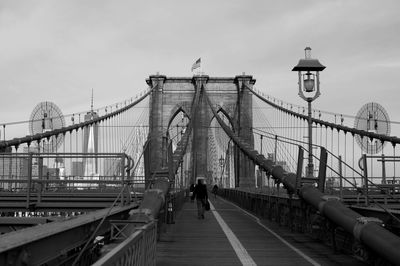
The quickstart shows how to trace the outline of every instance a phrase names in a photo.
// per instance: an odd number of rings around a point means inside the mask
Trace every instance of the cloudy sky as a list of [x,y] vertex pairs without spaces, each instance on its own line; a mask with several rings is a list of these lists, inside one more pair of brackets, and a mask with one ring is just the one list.
[[304,55],[304,48],[310,45],[314,57],[327,67],[321,74],[322,95],[315,103],[315,108],[354,116],[363,104],[374,101],[384,106],[394,121],[400,121],[399,93],[400,79],[400,0],[335,0],[275,1],[215,0],[191,1],[187,0],[155,1],[68,0],[26,1],[2,0],[0,4],[0,123],[27,120],[34,106],[41,101],[53,101],[67,114],[90,109],[91,88],[95,91],[95,107],[101,107],[130,98],[146,88],[145,79],[151,74],[159,72],[168,76],[191,76],[190,67],[196,59],[202,57],[203,69],[209,76],[234,76],[245,72],[257,79],[256,87],[265,93],[295,104],[304,104],[297,95],[297,74],[290,71]]

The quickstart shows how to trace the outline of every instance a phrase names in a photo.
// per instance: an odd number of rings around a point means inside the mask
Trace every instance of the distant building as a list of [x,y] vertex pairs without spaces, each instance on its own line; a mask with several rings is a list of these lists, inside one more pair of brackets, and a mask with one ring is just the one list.
[[113,158],[107,158],[105,159],[104,160],[104,170],[103,168],[104,178],[107,180],[113,180],[113,178],[121,175],[121,159]]
[[82,176],[84,175],[84,171],[83,162],[77,161],[73,161],[72,164],[71,175],[74,176]]
[[59,168],[48,168],[46,172],[47,174],[46,179],[53,180],[59,180],[60,178],[60,172]]
[[[83,133],[84,136],[83,141],[83,145],[82,152],[85,154],[89,153],[98,154],[99,131],[98,124],[93,124],[92,126],[88,126],[84,128]],[[83,162],[84,170],[88,170],[92,174],[98,173],[98,158],[94,156],[93,158],[83,158]],[[84,121],[90,121],[99,117],[97,113],[93,111],[89,111],[84,117]],[[86,164],[92,164],[89,166]]]
[[39,147],[37,146],[30,146],[28,147],[23,147],[23,153],[28,153],[32,152],[35,153],[39,153]]
[[266,183],[265,177],[266,179],[265,171],[258,169],[256,171],[256,185],[259,189],[260,188],[266,185],[267,181]]
[[281,166],[286,172],[290,172],[290,170],[286,162],[287,161],[277,161],[276,164],[277,165]]
[[6,148],[1,148],[0,151],[0,153],[11,153],[12,152],[12,148],[10,147],[4,147]]
[[[15,180],[22,179],[26,174],[24,170],[24,158],[18,157],[13,153],[11,148],[5,148],[0,153],[0,178],[2,181],[0,184],[0,188],[8,190],[15,188],[21,188],[21,183],[12,182],[11,180]],[[3,180],[10,180],[6,182]]]
[[[37,164],[33,164],[32,167],[32,179],[46,179],[47,171],[48,173],[48,168],[46,165],[42,165],[41,173],[39,170],[39,165]],[[29,175],[28,170],[28,163],[29,163],[28,159],[24,159],[24,175],[27,176]]]

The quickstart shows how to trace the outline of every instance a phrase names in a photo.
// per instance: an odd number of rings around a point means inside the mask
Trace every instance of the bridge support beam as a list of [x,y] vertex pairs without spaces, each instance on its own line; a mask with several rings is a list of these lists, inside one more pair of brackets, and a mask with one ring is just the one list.
[[194,115],[193,134],[193,142],[192,149],[194,162],[193,163],[194,173],[194,177],[204,177],[207,179],[207,183],[211,184],[212,177],[208,176],[208,168],[207,164],[208,160],[208,144],[209,146],[208,138],[209,122],[211,117],[206,100],[202,97],[203,95],[202,91],[207,82],[209,78],[208,76],[194,76],[195,90],[201,93],[197,111]]
[[[182,78],[167,77],[160,75],[153,75],[146,81],[152,89],[150,104],[150,123],[148,143],[146,153],[146,179],[152,179],[155,173],[161,170],[165,171],[167,167],[167,142],[162,139],[168,137],[170,124],[179,110],[183,111],[193,123],[191,152],[189,169],[192,175],[186,177],[193,183],[198,175],[208,179],[208,183],[212,182],[214,176],[212,164],[216,161],[210,157],[209,141],[210,125],[213,115],[202,95],[198,99],[198,110],[192,114],[191,110],[195,94],[203,92],[212,95],[213,105],[218,106],[230,121],[235,131],[242,139],[246,139],[246,145],[251,149],[255,148],[252,130],[252,93],[247,89],[252,87],[256,81],[250,76],[245,74],[230,78],[211,77],[204,75]],[[235,174],[236,186],[243,187],[255,187],[255,167],[252,161],[236,150],[234,155],[235,165]]]
[[[252,88],[255,82],[251,75],[242,75],[235,77],[235,81],[237,88],[237,120],[236,131],[238,135],[242,140],[246,140],[246,144],[252,151],[254,148],[254,138],[252,129],[253,125],[252,102],[252,94],[247,88]],[[236,155],[237,159],[235,159],[236,165],[236,177],[238,180],[238,186],[242,188],[255,188],[255,166],[253,162],[244,154],[237,149]]]
[[166,77],[162,75],[152,75],[147,82],[149,86],[153,88],[153,91],[150,98],[150,110],[149,129],[148,158],[150,158],[147,163],[150,165],[147,168],[149,171],[146,176],[146,186],[149,182],[149,178],[153,175],[155,171],[161,168],[166,167],[166,158],[167,148],[164,142],[163,135],[163,90],[164,84]]

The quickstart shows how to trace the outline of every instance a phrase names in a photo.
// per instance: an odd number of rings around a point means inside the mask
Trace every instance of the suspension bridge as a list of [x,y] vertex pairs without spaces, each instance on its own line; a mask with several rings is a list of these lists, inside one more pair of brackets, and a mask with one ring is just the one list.
[[[25,136],[17,135],[33,121],[2,124],[3,139],[0,143],[0,230],[0,265],[294,265],[365,265],[400,265],[400,217],[399,138],[356,128],[351,116],[319,110],[311,110],[276,99],[255,88],[255,78],[244,74],[233,77],[211,77],[203,74],[190,77],[167,77],[159,74],[150,76],[146,81],[149,87],[134,98],[97,109],[65,115],[66,125],[45,130],[45,124],[53,124],[58,118],[43,111],[37,122],[43,127],[41,132]],[[216,183],[219,187],[217,198],[210,195],[211,209],[203,221],[196,218],[195,204],[190,201],[188,187],[202,177],[210,187]],[[358,144],[358,140],[382,144],[383,150],[378,154],[365,153]]]

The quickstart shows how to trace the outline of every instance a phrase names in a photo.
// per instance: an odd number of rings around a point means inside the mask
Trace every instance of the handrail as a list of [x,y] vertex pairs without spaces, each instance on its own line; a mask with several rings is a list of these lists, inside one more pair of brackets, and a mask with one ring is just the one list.
[[115,247],[92,265],[94,266],[107,265],[119,265],[123,266],[140,265],[156,265],[156,247],[157,229],[156,222],[152,221],[140,227],[137,227],[135,232]]

